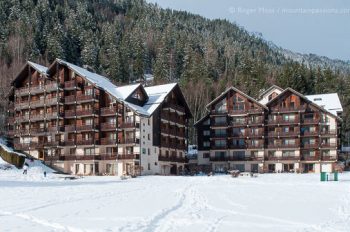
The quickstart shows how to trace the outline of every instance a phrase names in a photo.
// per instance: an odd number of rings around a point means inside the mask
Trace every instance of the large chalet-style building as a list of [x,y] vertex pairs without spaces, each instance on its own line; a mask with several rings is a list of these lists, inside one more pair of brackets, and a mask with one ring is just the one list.
[[218,171],[224,171],[230,169],[237,169],[242,171],[265,172],[310,172],[331,171],[337,160],[337,153],[339,138],[340,117],[342,110],[337,94],[326,94],[305,96],[290,88],[284,89],[274,85],[260,95],[259,101],[252,98],[232,86],[206,106],[209,113],[195,124],[198,140],[198,165]]
[[107,78],[57,58],[48,68],[28,61],[12,83],[13,88],[9,97],[9,105],[8,132],[13,141],[15,149],[25,152],[31,156],[42,160],[46,163],[64,172],[83,175],[164,174],[178,174],[183,171],[186,159],[185,154],[187,149],[188,127],[189,120],[192,116],[180,88],[177,84],[169,84],[147,87],[140,84],[135,84],[118,87],[111,83]]

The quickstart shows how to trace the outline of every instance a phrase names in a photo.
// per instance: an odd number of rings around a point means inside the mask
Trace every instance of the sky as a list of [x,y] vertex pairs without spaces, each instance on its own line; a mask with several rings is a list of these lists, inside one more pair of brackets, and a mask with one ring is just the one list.
[[333,59],[350,60],[350,0],[145,0],[148,2],[157,3],[160,7],[188,11],[212,19],[220,18],[234,22],[251,32],[260,32],[265,40],[271,41],[277,45],[295,52],[306,53],[311,53],[328,57]]

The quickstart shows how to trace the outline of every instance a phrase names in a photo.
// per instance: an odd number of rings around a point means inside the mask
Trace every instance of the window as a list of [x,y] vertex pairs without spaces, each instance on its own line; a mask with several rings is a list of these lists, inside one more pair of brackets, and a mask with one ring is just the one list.
[[295,119],[295,115],[293,114],[284,114],[283,116],[283,120],[286,121],[294,121]]
[[268,151],[268,156],[271,157],[275,157],[276,155],[276,151],[272,150]]
[[273,98],[273,93],[268,96],[268,101],[271,101]]
[[246,119],[243,117],[233,117],[232,119],[232,123],[235,124],[245,124],[246,123]]
[[233,128],[232,130],[233,136],[237,136],[244,135],[245,131],[245,129],[243,128]]
[[251,156],[256,157],[258,157],[258,151],[251,151]]
[[215,117],[215,124],[216,124],[220,125],[218,124],[222,125],[225,124],[227,120],[226,121],[226,117]]
[[285,139],[281,142],[285,145],[294,145],[295,144],[295,140],[293,139]]
[[226,136],[226,129],[215,129],[215,135],[218,136]]
[[106,164],[106,173],[109,174],[113,174],[114,172],[114,165],[112,164]]
[[87,89],[85,89],[85,95],[91,96],[92,94],[93,96],[93,89],[89,88]]
[[215,112],[220,113],[225,113],[227,112],[226,99],[223,100],[219,102],[215,105]]
[[215,152],[215,158],[224,158],[226,156],[226,152]]
[[148,134],[148,140],[150,140],[150,134]]
[[204,121],[203,124],[204,125],[210,125],[210,119],[208,119]]
[[293,150],[286,150],[282,151],[282,156],[284,157],[288,157],[295,156],[295,151]]
[[244,160],[245,158],[245,151],[234,151],[233,153],[233,157],[234,157],[239,160]]
[[80,164],[75,164],[75,174],[78,174],[79,172]]
[[215,146],[218,147],[225,147],[226,145],[226,140],[215,140]]
[[210,153],[203,153],[203,158],[210,158]]
[[146,148],[142,148],[142,154],[146,154]]
[[149,162],[148,165],[148,170],[151,170],[151,166]]
[[204,141],[203,143],[203,147],[210,147],[210,142],[208,141]]
[[95,149],[93,148],[85,148],[84,151],[84,155],[94,155],[95,153]]
[[238,111],[244,110],[244,99],[236,94],[233,98],[233,110],[240,110]]
[[204,130],[203,132],[203,136],[210,136],[210,130]]
[[70,153],[71,155],[75,155],[76,153],[76,148],[70,148]]
[[150,148],[148,148],[148,155],[150,155]]

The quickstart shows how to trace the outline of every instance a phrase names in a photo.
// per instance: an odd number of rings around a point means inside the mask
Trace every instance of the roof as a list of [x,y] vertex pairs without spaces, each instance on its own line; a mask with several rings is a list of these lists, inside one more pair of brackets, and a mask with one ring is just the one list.
[[[81,76],[87,79],[91,83],[101,88],[118,100],[122,102],[126,105],[131,109],[140,114],[145,116],[150,117],[165,99],[168,94],[177,86],[177,83],[174,83],[149,87],[144,88],[140,83],[136,84],[129,85],[123,86],[117,86],[112,83],[108,78],[98,74],[89,71],[85,69],[60,59],[55,59],[58,63],[66,66]],[[148,99],[146,103],[142,106],[136,105],[125,100],[139,87],[143,88],[147,95]],[[51,67],[54,65],[52,63]]]
[[324,108],[310,100],[304,95],[293,89],[289,87],[282,92],[282,93],[277,96],[279,97],[274,98],[265,105],[269,105],[281,96],[282,96],[287,92],[289,91],[297,95],[303,99],[307,102],[323,111],[332,115],[339,120],[341,120],[341,118],[336,115],[338,114],[334,114],[325,108]]
[[259,94],[258,98],[260,99],[267,93],[273,89],[277,89],[281,91],[282,93],[283,89],[282,88],[276,85],[273,85],[271,86],[266,90]]
[[337,115],[338,112],[343,112],[343,110],[339,97],[337,93],[327,93],[329,94],[324,94],[308,95],[304,96],[314,103],[327,110],[332,113],[332,114]]
[[39,64],[33,63],[35,62],[27,61],[28,64],[39,72],[46,75],[47,73],[48,68]]
[[17,75],[11,83],[15,83],[19,78],[23,72],[27,70],[27,68],[26,68],[28,65],[40,73],[46,75],[48,70],[48,68],[39,64],[29,61],[28,60],[22,68],[18,75]]
[[246,94],[238,89],[232,86],[231,86],[222,93],[212,101],[208,104],[207,105],[206,107],[208,110],[209,106],[210,106],[217,101],[227,94],[230,90],[232,90],[239,93],[250,100],[254,102],[263,108],[267,109],[268,108],[264,105],[260,103],[255,99]]

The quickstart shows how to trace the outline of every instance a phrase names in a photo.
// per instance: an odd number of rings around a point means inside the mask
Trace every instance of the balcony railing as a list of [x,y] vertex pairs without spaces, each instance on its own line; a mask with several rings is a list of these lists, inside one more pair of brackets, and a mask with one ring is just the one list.
[[302,120],[303,124],[318,124],[320,121],[320,119],[318,118],[305,118]]
[[227,121],[213,121],[211,124],[211,126],[218,127],[227,127],[228,125]]
[[247,120],[240,120],[236,121],[232,121],[230,124],[231,126],[236,127],[246,127],[248,124]]
[[316,161],[320,160],[320,156],[318,155],[302,155],[301,158],[301,160],[306,161]]
[[75,87],[78,83],[76,85],[76,81],[74,80],[70,80],[72,81],[67,81],[64,83],[64,87],[67,89],[74,89]]
[[97,114],[97,111],[92,109],[80,109],[78,110],[67,110],[65,111],[65,115],[66,117],[81,116],[94,116],[92,115]]
[[336,156],[322,155],[322,160],[325,161],[336,161],[337,159],[337,157]]
[[175,115],[177,114],[162,113],[161,116],[162,119],[165,120],[170,121],[175,123],[184,125],[185,123],[184,117],[183,116]]
[[101,138],[101,143],[100,141],[101,145],[114,145],[118,142],[117,141],[116,139],[105,138]]
[[68,161],[79,160],[100,160],[101,158],[102,157],[98,154],[94,154],[96,155],[68,155],[60,156],[60,160]]
[[320,135],[325,136],[333,136],[337,135],[337,131],[335,130],[321,130],[320,133]]
[[272,108],[271,111],[274,112],[295,112],[304,111],[306,109],[306,105],[302,105],[304,106],[290,107],[286,107]]
[[318,136],[319,132],[317,131],[305,131],[300,134],[303,136]]
[[113,107],[114,108],[108,107],[104,107],[106,108],[101,108],[100,111],[101,116],[107,116],[116,115],[118,113],[120,114],[122,110],[120,108],[119,111],[115,108]]
[[264,148],[264,144],[262,143],[259,143],[255,144],[247,144],[247,148],[250,149],[260,149]]
[[230,144],[229,147],[231,149],[246,149],[247,147],[247,145],[243,144]]
[[91,131],[96,130],[96,126],[92,125],[77,125],[76,127],[76,131]]
[[44,101],[45,103],[44,99],[40,99],[42,100],[30,101],[30,106],[33,107],[43,107],[44,105]]
[[165,103],[163,108],[165,109],[168,108],[175,110],[182,113],[185,113],[185,108],[181,106],[170,103]]
[[101,123],[100,125],[100,129],[103,130],[115,130],[116,128],[116,124],[113,122],[114,123],[108,122],[104,123]]
[[76,127],[75,125],[67,125],[64,127],[66,132],[74,132]]
[[140,142],[135,138],[126,138],[124,139],[123,139],[119,142],[122,144],[132,144]]
[[95,141],[97,145],[98,143],[98,141],[91,139],[81,140],[83,139],[77,139],[76,144],[77,145],[93,145],[94,143]]
[[299,156],[266,156],[265,159],[266,160],[274,161],[279,160],[289,160],[293,161],[300,160],[301,157]]
[[256,156],[225,156],[223,157],[210,157],[209,160],[212,161],[216,161],[220,162],[225,161],[263,161],[264,159],[264,157]]
[[321,143],[320,147],[323,148],[336,148],[337,147],[337,143],[334,143],[329,142],[325,143]]
[[105,154],[100,154],[101,160],[116,160],[118,155],[117,154],[113,154],[107,153]]
[[135,126],[135,122],[123,122],[125,123],[121,123],[120,128],[124,128],[122,129],[127,128],[134,128]]
[[118,160],[127,160],[138,159],[140,158],[139,154],[122,154],[124,155],[118,154],[117,157]]
[[187,161],[188,160],[184,157],[170,156],[166,157],[166,156],[159,155],[158,158],[159,161],[168,162],[173,162],[186,163]]
[[302,142],[301,147],[307,149],[314,148],[318,148],[319,146],[319,144],[318,143],[308,144],[310,143],[305,143],[303,144]]

